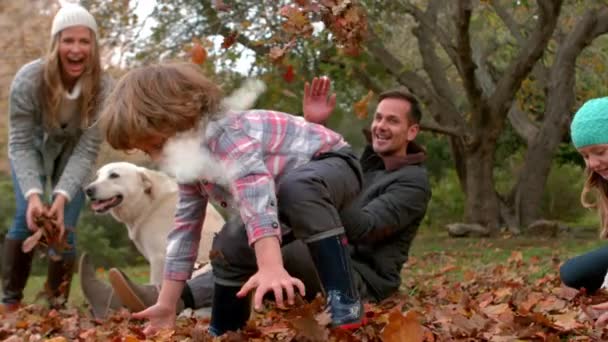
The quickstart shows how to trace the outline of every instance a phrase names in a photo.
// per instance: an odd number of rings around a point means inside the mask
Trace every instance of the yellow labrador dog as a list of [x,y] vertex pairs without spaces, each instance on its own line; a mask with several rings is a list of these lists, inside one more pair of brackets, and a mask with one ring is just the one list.
[[[150,264],[150,284],[158,284],[162,283],[163,275],[167,235],[173,226],[173,219],[178,197],[176,181],[165,174],[126,162],[115,162],[104,165],[97,171],[96,179],[85,188],[85,192],[91,202],[91,208],[97,213],[109,213],[117,220],[125,224],[127,228],[129,237],[140,252]],[[199,248],[197,263],[206,265],[204,269],[198,270],[197,274],[209,269],[209,254],[214,234],[220,230],[225,222],[223,218],[212,205],[208,205]]]

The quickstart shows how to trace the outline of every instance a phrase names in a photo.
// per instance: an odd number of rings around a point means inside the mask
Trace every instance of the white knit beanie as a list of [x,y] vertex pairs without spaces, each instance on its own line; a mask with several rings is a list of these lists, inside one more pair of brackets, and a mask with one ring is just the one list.
[[96,22],[93,16],[85,9],[79,5],[75,4],[67,3],[62,5],[62,6],[55,16],[52,24],[51,33],[51,37],[64,29],[74,26],[84,26],[90,28],[94,32],[96,36],[98,35]]

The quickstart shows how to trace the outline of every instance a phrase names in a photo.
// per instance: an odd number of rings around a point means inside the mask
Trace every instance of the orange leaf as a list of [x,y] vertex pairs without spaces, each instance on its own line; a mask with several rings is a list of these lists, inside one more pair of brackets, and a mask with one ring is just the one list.
[[523,260],[523,255],[521,251],[513,251],[511,255],[508,259],[509,264],[510,263],[514,262],[515,263],[521,263]]
[[374,95],[373,91],[370,90],[367,95],[366,95],[354,104],[354,110],[356,114],[359,119],[363,119],[367,118],[368,114],[368,108],[369,102],[373,96]]
[[201,65],[206,61],[207,57],[207,52],[199,42],[195,42],[192,49],[191,54],[191,58],[192,62],[196,64]]
[[424,341],[424,330],[419,320],[419,314],[415,311],[408,311],[404,316],[398,308],[397,310],[392,311],[389,315],[389,321],[382,331],[380,337],[383,342],[419,342]]
[[15,323],[15,328],[20,329],[27,329],[29,327],[29,323],[26,321],[19,321]]
[[138,342],[141,340],[136,337],[132,335],[127,335],[126,337],[125,335],[123,342]]

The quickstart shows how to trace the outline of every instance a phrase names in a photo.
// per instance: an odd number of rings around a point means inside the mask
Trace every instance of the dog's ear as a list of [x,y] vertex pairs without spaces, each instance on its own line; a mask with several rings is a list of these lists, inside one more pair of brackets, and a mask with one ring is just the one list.
[[152,191],[153,183],[150,176],[145,168],[139,168],[139,173],[142,183],[144,187],[144,192],[149,195],[152,196]]

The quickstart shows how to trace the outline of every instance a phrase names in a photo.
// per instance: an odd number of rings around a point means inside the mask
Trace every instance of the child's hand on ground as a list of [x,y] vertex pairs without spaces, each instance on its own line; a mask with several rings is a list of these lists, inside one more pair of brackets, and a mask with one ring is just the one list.
[[289,305],[293,305],[295,301],[294,287],[297,287],[301,295],[305,296],[305,288],[303,282],[296,278],[290,276],[282,265],[277,267],[272,267],[262,268],[248,280],[237,294],[238,297],[245,297],[250,291],[255,289],[254,304],[254,308],[258,311],[262,309],[262,303],[264,295],[269,291],[273,291],[276,302],[278,307],[284,308],[283,290],[285,290],[287,297],[287,301]]
[[173,329],[175,324],[176,316],[176,312],[175,307],[166,306],[158,303],[143,311],[136,313],[132,314],[132,317],[138,319],[145,319],[149,320],[149,322],[143,332],[148,336],[152,335],[162,329]]
[[608,302],[605,302],[600,304],[594,305],[593,304],[592,309],[600,311],[599,312],[599,316],[596,321],[595,325],[597,328],[601,328],[605,327],[608,322]]

